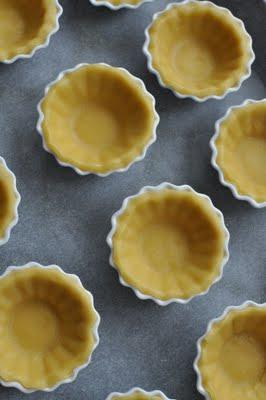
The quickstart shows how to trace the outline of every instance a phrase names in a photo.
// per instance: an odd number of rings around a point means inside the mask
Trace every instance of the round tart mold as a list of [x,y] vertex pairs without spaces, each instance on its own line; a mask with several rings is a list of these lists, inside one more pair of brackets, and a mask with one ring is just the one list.
[[225,116],[217,121],[215,127],[215,133],[210,142],[210,146],[212,150],[211,164],[218,172],[220,183],[229,188],[236,199],[248,201],[253,207],[261,208],[266,206],[266,122],[266,99],[257,101],[248,99],[243,104],[229,108]]
[[255,58],[252,46],[252,40],[241,20],[233,16],[229,10],[218,6],[208,1],[185,0],[178,3],[171,3],[161,12],[154,14],[152,22],[145,31],[145,40],[143,51],[147,58],[149,71],[155,74],[161,86],[170,89],[178,98],[190,98],[198,102],[202,102],[211,98],[222,99],[229,93],[238,90],[243,82],[251,75],[251,66]]
[[156,139],[156,129],[159,122],[159,117],[155,109],[155,99],[146,89],[144,83],[124,69],[111,66],[103,63],[97,64],[79,64],[75,68],[67,70],[61,73],[56,80],[46,87],[45,96],[38,105],[39,119],[36,127],[42,137],[44,149],[54,155],[60,165],[74,169],[79,175],[87,175],[91,173],[103,177],[115,172],[127,171],[132,164],[143,159],[149,147]]
[[9,266],[6,271],[0,278],[0,318],[1,322],[0,337],[0,352],[1,356],[0,375],[0,382],[3,386],[14,387],[25,393],[30,393],[38,390],[49,392],[54,390],[64,383],[69,383],[75,380],[79,371],[87,366],[90,362],[92,353],[99,343],[98,330],[100,318],[94,307],[92,295],[83,287],[79,278],[75,275],[64,273],[62,269],[55,265],[43,266],[34,261],[20,267]]
[[105,6],[110,9],[114,11],[118,10],[122,8],[132,9],[136,9],[142,5],[142,4],[153,1],[154,0],[90,0],[91,3],[95,6]]
[[47,47],[49,44],[51,36],[59,30],[59,19],[63,11],[61,6],[57,0],[36,0],[33,2],[26,0],[1,0],[0,5],[0,17],[1,21],[0,32],[0,61],[6,64],[10,64],[19,59],[24,59],[31,58],[37,50]]
[[204,396],[206,400],[237,400],[241,399],[258,400],[265,400],[266,392],[265,370],[266,366],[266,337],[265,333],[266,321],[266,303],[262,304],[258,304],[252,301],[248,301],[239,306],[233,306],[227,307],[222,315],[209,322],[206,333],[197,341],[197,356],[194,363],[194,368],[197,375],[197,389]]
[[185,304],[198,295],[206,294],[214,283],[221,279],[223,272],[223,268],[229,257],[228,245],[229,241],[229,233],[225,226],[222,213],[216,209],[208,196],[196,192],[188,185],[178,186],[165,182],[157,186],[145,186],[138,194],[125,199],[120,210],[113,215],[111,220],[112,228],[107,238],[107,242],[111,250],[110,261],[111,266],[117,270],[121,284],[132,289],[138,298],[143,300],[150,299],[162,306],[175,302]]
[[155,391],[147,392],[137,387],[133,388],[129,391],[125,393],[114,392],[109,395],[106,400],[172,400],[167,397],[160,391],[156,390]]
[[18,220],[18,208],[21,198],[16,186],[16,177],[7,166],[5,160],[0,156],[0,197],[1,203],[0,226],[0,246],[8,242],[11,232],[12,228],[17,224]]

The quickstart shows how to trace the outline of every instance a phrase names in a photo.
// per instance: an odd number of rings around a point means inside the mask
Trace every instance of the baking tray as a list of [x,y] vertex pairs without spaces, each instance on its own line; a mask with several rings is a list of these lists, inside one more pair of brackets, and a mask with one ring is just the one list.
[[[18,188],[22,196],[19,225],[13,230],[9,243],[2,247],[0,252],[1,272],[10,264],[20,265],[32,260],[45,264],[56,263],[67,271],[78,274],[84,285],[95,295],[95,304],[102,317],[100,328],[100,345],[94,354],[91,365],[81,372],[74,383],[62,386],[55,392],[48,394],[38,392],[28,396],[33,400],[104,400],[111,391],[125,391],[136,385],[148,390],[159,389],[172,398],[183,400],[199,400],[203,398],[196,392],[196,379],[192,366],[196,353],[196,340],[204,333],[208,321],[220,314],[226,306],[239,304],[248,299],[260,302],[266,301],[265,277],[266,265],[266,211],[253,209],[249,204],[234,199],[229,189],[220,185],[216,171],[210,165],[209,139],[214,132],[214,122],[223,115],[229,106],[240,103],[247,98],[259,99],[265,97],[266,71],[266,4],[261,0],[214,0],[216,4],[227,7],[245,22],[247,29],[253,38],[256,57],[251,78],[245,82],[240,90],[220,101],[213,100],[198,104],[190,100],[179,100],[169,91],[160,87],[155,77],[148,72],[142,49],[145,27],[150,23],[153,13],[163,9],[169,2],[157,0],[143,5],[138,9],[113,12],[103,7],[93,7],[88,0],[60,0],[64,10],[60,30],[52,39],[49,47],[38,52],[31,60],[19,61],[12,65],[0,65],[0,137],[1,153],[17,177]],[[223,280],[212,287],[208,295],[195,299],[187,305],[173,305],[160,307],[149,301],[139,301],[132,291],[119,285],[117,274],[108,264],[109,250],[105,242],[110,226],[111,215],[118,209],[126,196],[136,193],[143,185],[156,185],[165,180],[178,184],[188,184],[211,197],[215,205],[224,212],[225,220],[231,234],[230,261],[225,267]],[[150,148],[144,161],[135,164],[128,172],[103,178],[78,176],[71,169],[59,167],[54,158],[43,151],[40,137],[36,131],[37,114],[36,105],[42,96],[45,85],[56,78],[60,71],[74,66],[81,62],[104,62],[123,67],[144,80],[157,102],[157,109],[161,118],[157,142]],[[27,397],[14,389],[0,388],[0,399],[19,400]]]

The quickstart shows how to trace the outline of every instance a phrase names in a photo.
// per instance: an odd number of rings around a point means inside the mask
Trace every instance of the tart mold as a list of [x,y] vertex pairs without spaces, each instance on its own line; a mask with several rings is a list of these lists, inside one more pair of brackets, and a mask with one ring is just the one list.
[[[223,275],[223,269],[229,258],[229,243],[230,235],[225,225],[223,213],[214,206],[209,196],[196,192],[193,188],[188,185],[177,186],[168,182],[164,182],[157,186],[145,186],[135,195],[130,196],[124,199],[122,206],[118,211],[113,214],[111,221],[112,228],[107,237],[107,243],[111,251],[109,262],[112,267],[117,270],[120,283],[124,286],[132,289],[137,297],[141,300],[151,300],[161,306],[166,306],[172,303],[186,304],[196,297],[204,295],[208,293],[211,287],[221,279]],[[198,294],[192,296],[186,299],[174,298],[167,300],[161,300],[150,295],[144,294],[134,287],[128,284],[120,275],[113,259],[113,237],[117,228],[117,218],[124,213],[131,199],[133,199],[146,192],[157,192],[164,189],[169,189],[177,191],[189,191],[206,200],[210,206],[219,218],[225,236],[224,247],[224,256],[220,266],[220,271],[218,275],[208,288],[204,291]]]
[[51,30],[46,39],[45,42],[42,43],[33,48],[31,52],[27,54],[19,54],[10,59],[8,59],[1,61],[2,63],[7,64],[11,64],[20,59],[29,59],[33,57],[38,50],[48,47],[50,42],[51,36],[56,33],[59,29],[60,27],[59,23],[59,19],[63,12],[63,9],[59,2],[59,0],[53,0],[55,3],[57,8],[57,12],[55,21],[55,25],[53,29]]
[[193,366],[195,372],[197,376],[197,390],[204,396],[206,400],[213,400],[206,391],[203,386],[201,372],[198,364],[201,357],[201,349],[202,351],[201,345],[203,341],[206,337],[211,331],[214,325],[222,321],[227,315],[233,311],[241,311],[246,309],[250,307],[262,308],[266,309],[266,303],[259,304],[253,301],[249,300],[238,306],[228,306],[224,311],[221,316],[213,319],[208,323],[207,329],[204,335],[199,338],[197,342],[197,355],[194,361]]
[[212,95],[204,97],[200,97],[193,95],[183,94],[175,90],[168,85],[164,83],[159,72],[153,67],[152,62],[152,56],[149,50],[150,38],[149,30],[154,22],[158,17],[174,7],[177,8],[185,4],[194,3],[199,3],[197,0],[184,0],[178,3],[171,3],[163,10],[159,12],[154,14],[152,21],[149,26],[145,30],[145,41],[143,47],[143,52],[147,59],[148,70],[152,73],[156,75],[158,81],[160,86],[167,89],[171,90],[173,94],[177,97],[182,99],[189,98],[197,102],[201,103],[210,99],[215,99],[219,100],[224,98],[228,94],[239,90],[243,82],[251,76],[251,66],[255,59],[255,54],[253,50],[252,43],[252,38],[247,31],[243,22],[243,21],[233,15],[229,9],[222,7],[218,6],[210,1],[201,1],[200,3],[211,7],[225,11],[242,29],[244,33],[249,44],[250,57],[246,67],[246,73],[243,75],[241,77],[235,86],[229,88],[221,95]]
[[98,330],[100,322],[100,317],[98,313],[94,307],[94,302],[92,294],[87,290],[83,286],[78,276],[74,274],[69,274],[63,271],[59,266],[55,265],[51,265],[45,266],[40,264],[36,262],[30,262],[26,264],[21,266],[9,266],[6,270],[0,277],[2,279],[13,271],[27,269],[36,267],[48,269],[57,271],[69,277],[85,291],[91,303],[91,306],[95,316],[95,323],[92,330],[94,340],[94,344],[92,350],[85,363],[75,368],[72,372],[71,376],[59,382],[55,386],[42,389],[28,389],[24,387],[21,383],[14,381],[11,382],[0,379],[0,384],[6,387],[12,387],[17,389],[26,394],[32,393],[37,391],[50,392],[55,390],[63,384],[70,383],[76,379],[79,372],[90,364],[93,351],[95,350],[99,343],[99,339]]
[[156,390],[151,392],[147,392],[142,389],[138,387],[135,387],[125,393],[117,392],[113,392],[105,399],[107,400],[111,400],[116,396],[129,396],[133,394],[137,391],[144,395],[155,396],[160,396],[162,400],[174,400],[169,398],[165,396],[165,394],[160,391]]
[[[81,63],[73,68],[62,71],[54,81],[49,84],[45,87],[44,96],[38,104],[37,108],[39,116],[37,124],[37,132],[41,135],[42,139],[42,143],[44,150],[53,155],[60,166],[69,167],[73,169],[78,175],[84,176],[92,174],[101,177],[105,177],[115,172],[125,172],[136,162],[143,160],[145,158],[148,148],[157,140],[156,130],[160,120],[160,118],[155,108],[155,98],[147,90],[145,85],[143,81],[133,75],[128,71],[120,66],[116,68],[122,71],[140,87],[145,95],[145,96],[149,98],[152,103],[153,112],[154,118],[153,127],[150,139],[145,146],[142,151],[142,153],[132,160],[127,166],[109,171],[105,173],[99,173],[88,171],[83,171],[71,164],[61,161],[56,154],[53,153],[47,146],[44,136],[42,128],[42,123],[44,119],[44,114],[42,110],[42,104],[44,100],[50,89],[60,81],[64,76],[91,64],[85,63]],[[112,67],[108,64],[104,63],[97,63],[99,65],[107,67]]]
[[21,197],[17,189],[16,184],[16,178],[13,172],[8,168],[4,158],[0,157],[0,163],[8,173],[10,176],[12,180],[12,188],[15,195],[16,200],[14,204],[14,217],[6,229],[3,238],[0,239],[0,246],[1,246],[8,242],[8,241],[10,237],[11,231],[13,228],[18,222],[19,217],[18,216],[18,207],[20,203],[21,199]]
[[215,132],[210,141],[210,147],[212,151],[211,164],[218,172],[219,180],[221,184],[230,189],[234,197],[239,200],[245,200],[251,205],[256,208],[261,208],[266,207],[266,202],[258,202],[250,196],[246,195],[241,195],[233,184],[225,180],[223,172],[219,166],[216,161],[218,153],[217,148],[215,142],[219,135],[220,131],[220,127],[223,121],[225,121],[233,110],[241,108],[249,104],[255,104],[264,101],[266,102],[266,99],[258,100],[246,99],[241,105],[235,106],[230,107],[227,111],[225,115],[216,122],[215,127]]
[[136,4],[130,4],[122,2],[121,4],[116,5],[107,0],[98,0],[100,1],[94,0],[89,0],[91,4],[98,7],[99,6],[104,6],[108,8],[113,11],[115,11],[123,8],[130,9],[135,9],[139,8],[142,4],[153,1],[154,0],[141,0]]

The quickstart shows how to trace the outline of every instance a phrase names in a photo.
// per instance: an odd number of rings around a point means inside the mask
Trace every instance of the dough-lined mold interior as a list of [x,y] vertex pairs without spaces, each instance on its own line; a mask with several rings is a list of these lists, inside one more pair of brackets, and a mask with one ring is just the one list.
[[220,400],[237,400],[246,398],[247,392],[249,400],[261,400],[265,399],[266,393],[266,312],[265,308],[258,308],[251,306],[246,309],[242,310],[231,311],[224,319],[214,324],[211,330],[203,340],[201,347],[201,355],[198,364],[202,379],[202,385],[209,395],[211,399]]
[[26,0],[0,0],[0,18],[1,22],[0,27],[0,60],[2,61],[11,59],[16,56],[28,54],[36,47],[43,44],[47,37],[56,26],[56,18],[58,12],[56,2],[53,0],[36,0],[32,1]]
[[186,299],[207,289],[219,274],[222,260],[224,256],[224,247],[225,235],[219,218],[206,200],[191,192],[168,189],[163,189],[158,192],[146,192],[130,200],[125,210],[117,218],[117,227],[113,239],[113,261],[121,276],[127,284],[137,289],[142,293],[163,300],[168,300],[172,298],[179,298]]
[[247,63],[250,58],[249,43],[247,38],[242,29],[226,11],[209,5],[198,2],[174,6],[160,14],[149,29],[150,41],[148,49],[152,57],[152,67],[158,71],[164,84],[174,90],[184,95],[193,95],[202,98],[213,95],[221,96],[229,88],[235,86],[243,74],[247,73]]
[[113,170],[125,167],[140,155],[152,137],[155,118],[152,100],[143,92],[143,88],[132,78],[122,70],[108,66],[96,64],[82,67],[66,74],[54,85],[49,90],[41,106],[44,117],[42,124],[46,145],[61,161],[74,166],[83,171],[106,173]]
[[0,353],[1,357],[0,370],[0,378],[7,382],[18,382],[26,389],[44,389],[52,387],[61,381],[70,377],[75,368],[85,363],[93,348],[95,340],[93,336],[93,329],[96,319],[94,310],[86,291],[78,285],[69,277],[58,271],[33,266],[27,269],[15,270],[0,279]]
[[0,163],[0,201],[1,205],[0,214],[0,239],[3,239],[5,237],[7,229],[14,220],[16,216],[17,195],[14,190],[14,185],[13,178],[10,173],[2,163]]
[[265,166],[266,160],[266,99],[257,103],[249,103],[239,108],[233,108],[227,118],[223,120],[219,128],[219,133],[215,143],[217,151],[217,156],[216,161],[223,173],[225,181],[234,185],[239,194],[249,196],[253,198],[258,202],[266,202],[266,170]]

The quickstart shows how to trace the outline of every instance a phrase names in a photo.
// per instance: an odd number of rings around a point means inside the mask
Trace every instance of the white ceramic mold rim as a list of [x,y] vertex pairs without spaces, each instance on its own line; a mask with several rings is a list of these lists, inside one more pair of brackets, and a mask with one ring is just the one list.
[[[87,63],[81,63],[73,68],[63,71],[58,75],[57,79],[52,82],[46,86],[44,96],[39,103],[37,107],[38,112],[39,116],[37,124],[37,130],[42,137],[42,141],[43,147],[46,151],[54,156],[56,160],[61,166],[65,167],[69,167],[73,169],[76,173],[82,176],[93,174],[101,177],[105,177],[115,172],[125,172],[136,162],[143,160],[145,158],[148,148],[157,140],[156,130],[160,120],[159,116],[155,108],[155,98],[148,92],[144,83],[141,79],[137,78],[124,68],[118,67],[113,67],[108,64],[104,63],[89,64]],[[42,110],[42,104],[46,96],[51,88],[55,85],[67,74],[69,74],[83,67],[89,66],[92,65],[99,65],[103,66],[107,68],[115,68],[123,72],[141,88],[145,96],[151,101],[153,110],[154,119],[152,131],[150,139],[144,147],[142,152],[127,165],[124,167],[117,169],[111,170],[105,173],[98,173],[89,171],[85,171],[81,170],[70,163],[66,163],[62,161],[47,147],[43,133],[42,125],[44,118],[44,114]]]
[[1,246],[8,242],[11,232],[12,228],[18,223],[18,207],[20,203],[21,199],[21,198],[16,186],[16,178],[13,172],[8,168],[6,163],[4,159],[0,156],[0,163],[8,173],[10,176],[12,180],[12,188],[16,199],[14,205],[14,215],[13,219],[7,227],[5,231],[4,235],[0,240],[0,246]]
[[11,382],[0,379],[0,384],[6,387],[14,387],[22,392],[27,394],[32,393],[37,391],[50,392],[55,390],[63,384],[70,383],[76,379],[79,372],[90,364],[93,351],[95,350],[99,343],[98,329],[100,322],[100,317],[94,306],[94,302],[92,294],[87,290],[85,289],[77,275],[65,273],[59,266],[55,265],[51,265],[45,266],[40,264],[32,261],[22,266],[9,266],[6,270],[0,277],[1,280],[3,278],[14,270],[20,270],[27,269],[35,267],[42,268],[59,271],[61,273],[69,277],[79,285],[86,293],[91,303],[92,308],[96,318],[96,320],[92,330],[94,340],[94,344],[90,354],[84,364],[75,368],[72,372],[71,376],[61,381],[52,387],[50,387],[43,389],[28,389],[24,387],[21,383],[15,381]]
[[201,355],[201,346],[202,342],[212,329],[214,325],[222,321],[230,312],[235,311],[239,311],[244,310],[250,307],[252,307],[266,309],[266,303],[259,304],[253,301],[249,300],[238,306],[228,306],[224,311],[221,316],[218,317],[211,320],[208,324],[207,329],[204,335],[199,338],[197,342],[197,355],[194,361],[193,366],[197,376],[197,390],[204,396],[206,400],[213,400],[206,391],[203,386],[202,382],[202,378],[200,370],[198,363],[200,359]]
[[63,9],[59,2],[59,0],[51,0],[54,1],[57,7],[57,12],[56,16],[55,25],[54,27],[48,35],[45,41],[37,46],[33,48],[31,52],[27,54],[19,54],[10,59],[2,60],[1,63],[7,64],[11,64],[18,60],[19,59],[28,59],[33,57],[37,50],[45,48],[48,47],[50,42],[51,36],[56,33],[59,29],[60,27],[59,23],[59,19],[63,12]]
[[153,396],[160,396],[162,400],[172,400],[174,399],[170,399],[164,395],[165,394],[160,391],[156,390],[155,391],[147,392],[142,389],[138,387],[135,387],[125,393],[115,392],[111,393],[106,399],[107,400],[112,400],[115,396],[118,397],[129,396],[135,393],[135,392],[139,392],[144,395]]
[[[168,182],[164,182],[157,186],[144,186],[137,194],[128,197],[123,201],[122,206],[118,211],[113,214],[111,221],[112,228],[107,237],[107,243],[111,250],[109,262],[112,267],[117,270],[120,282],[123,286],[131,288],[139,299],[144,300],[152,300],[160,306],[165,306],[174,303],[186,304],[194,298],[208,293],[211,287],[221,279],[223,275],[223,269],[229,258],[229,243],[230,235],[225,225],[224,218],[222,212],[215,207],[210,199],[207,195],[196,192],[193,188],[188,185],[177,186]],[[207,201],[209,205],[217,216],[219,217],[222,228],[224,232],[224,256],[220,266],[220,271],[218,275],[208,288],[204,291],[186,299],[178,298],[172,298],[168,300],[161,300],[150,295],[144,294],[134,287],[128,284],[121,276],[113,260],[113,237],[117,228],[117,218],[124,213],[130,201],[146,192],[157,192],[165,189],[169,189],[177,191],[186,191],[191,192]]]
[[225,115],[216,122],[215,127],[215,133],[210,141],[210,146],[212,151],[211,164],[217,171],[218,173],[220,183],[230,189],[234,197],[239,200],[244,200],[256,208],[261,208],[266,207],[266,202],[258,202],[250,196],[246,195],[241,195],[238,191],[235,185],[225,180],[223,173],[221,169],[216,162],[218,153],[215,142],[218,137],[220,133],[220,127],[223,122],[227,119],[232,111],[236,109],[242,108],[249,104],[254,104],[264,102],[266,103],[266,99],[259,100],[255,100],[247,99],[241,105],[235,106],[230,107],[227,111]]
[[136,9],[142,5],[142,4],[153,1],[154,0],[141,0],[136,4],[130,4],[123,2],[121,4],[115,5],[110,2],[111,1],[105,0],[98,0],[100,1],[94,0],[88,0],[95,6],[105,6],[111,10],[114,11],[124,8],[131,9]]
[[[157,78],[160,85],[164,88],[171,90],[173,94],[177,97],[182,99],[189,98],[197,102],[203,102],[210,99],[222,99],[228,94],[235,91],[239,90],[243,82],[251,76],[251,66],[255,59],[255,55],[252,46],[252,39],[245,27],[243,21],[233,15],[229,9],[219,6],[209,1],[185,0],[178,3],[171,3],[162,11],[154,14],[151,24],[145,29],[145,41],[143,47],[143,51],[147,59],[147,63],[148,69],[151,73],[155,74]],[[249,44],[249,48],[250,56],[248,64],[247,62],[246,72],[239,80],[237,84],[233,87],[229,88],[221,95],[210,95],[202,98],[197,96],[185,94],[180,93],[170,86],[164,83],[159,72],[153,67],[152,62],[152,56],[149,50],[150,39],[149,30],[154,22],[158,17],[174,7],[177,8],[183,5],[190,3],[196,3],[200,5],[204,5],[225,11],[242,29],[246,37]]]

